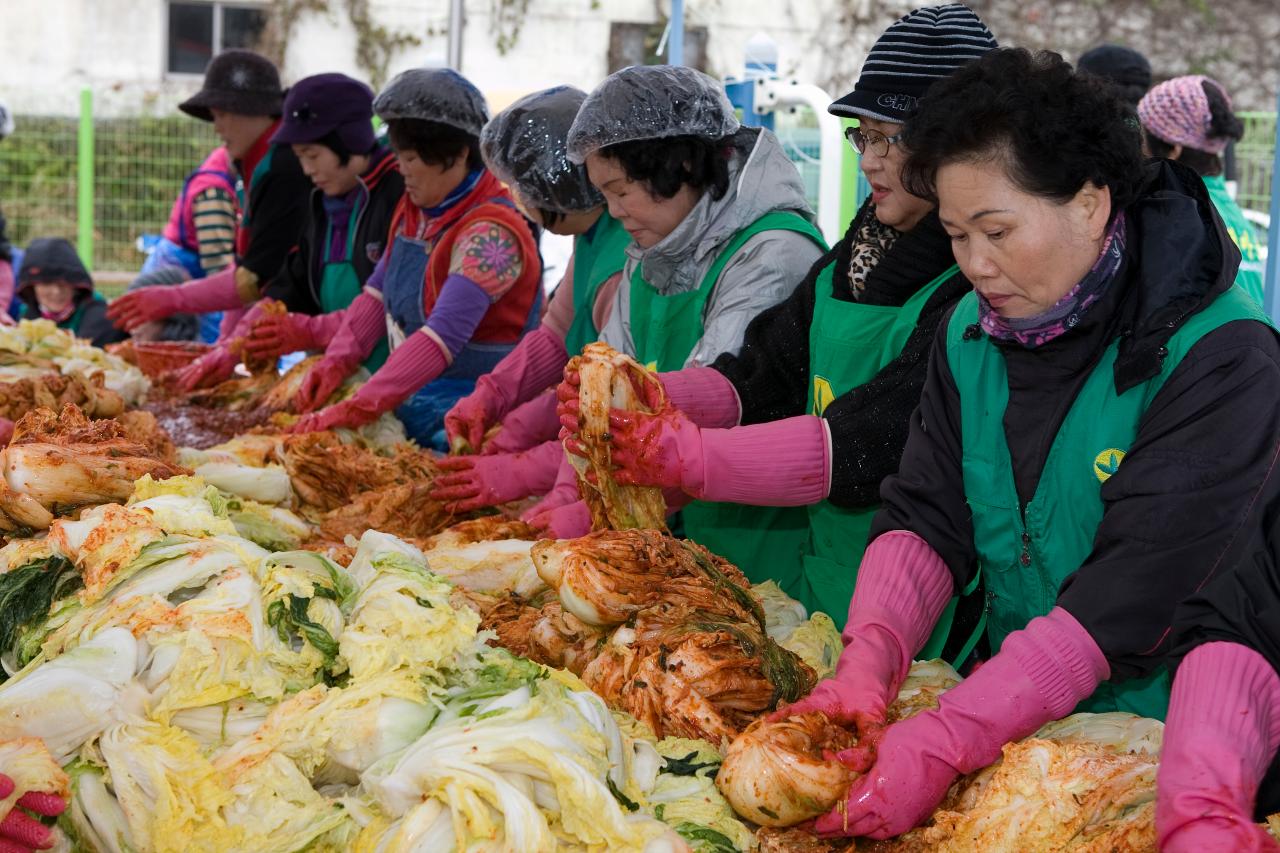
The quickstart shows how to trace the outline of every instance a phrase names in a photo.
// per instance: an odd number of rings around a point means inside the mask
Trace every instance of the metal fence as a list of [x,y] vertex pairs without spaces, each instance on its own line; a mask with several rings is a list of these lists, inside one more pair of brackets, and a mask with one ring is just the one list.
[[1235,146],[1238,187],[1237,202],[1242,206],[1265,214],[1269,210],[1271,177],[1276,140],[1276,113],[1248,112],[1239,114],[1245,125],[1245,137]]
[[115,273],[135,272],[145,259],[135,245],[143,233],[160,233],[187,174],[198,166],[218,143],[210,125],[181,115],[172,117],[94,118],[91,99],[85,97],[79,118],[21,115],[15,118],[16,132],[0,144],[0,207],[7,221],[7,236],[15,245],[24,245],[37,236],[61,236],[73,241],[94,273],[106,272],[107,290]]

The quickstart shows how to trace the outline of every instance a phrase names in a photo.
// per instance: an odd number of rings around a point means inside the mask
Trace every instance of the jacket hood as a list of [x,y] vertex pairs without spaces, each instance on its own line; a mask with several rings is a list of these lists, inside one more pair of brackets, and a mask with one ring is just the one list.
[[731,137],[732,152],[729,165],[729,188],[719,200],[706,192],[676,229],[659,243],[644,251],[632,244],[627,251],[630,256],[640,261],[644,278],[662,291],[683,286],[741,230],[765,214],[775,210],[792,210],[813,222],[814,216],[807,202],[799,173],[772,132],[759,128],[741,128]]
[[78,290],[92,292],[94,288],[91,277],[74,248],[67,240],[59,238],[38,238],[31,242],[25,252],[18,274],[17,294],[25,299],[28,293],[34,300],[34,285],[39,282],[66,281]]
[[1175,162],[1161,159],[1148,162],[1146,183],[1140,196],[1126,211],[1130,233],[1130,262],[1136,265],[1131,306],[1127,309],[1119,354],[1115,367],[1116,386],[1120,393],[1158,374],[1168,350],[1164,346],[1187,319],[1202,310],[1233,285],[1241,256],[1216,210],[1198,173]]

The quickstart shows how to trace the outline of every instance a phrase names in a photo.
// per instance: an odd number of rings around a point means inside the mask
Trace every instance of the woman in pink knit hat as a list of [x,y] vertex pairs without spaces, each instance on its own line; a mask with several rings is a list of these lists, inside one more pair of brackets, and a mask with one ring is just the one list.
[[1241,252],[1241,262],[1235,282],[1258,303],[1262,305],[1264,276],[1259,242],[1250,224],[1228,191],[1224,180],[1221,154],[1231,141],[1239,141],[1243,135],[1243,124],[1232,112],[1231,101],[1222,85],[1203,75],[1190,75],[1171,79],[1150,90],[1139,103],[1137,109],[1144,132],[1146,148],[1152,156],[1177,161],[1197,172],[1202,178],[1231,238]]

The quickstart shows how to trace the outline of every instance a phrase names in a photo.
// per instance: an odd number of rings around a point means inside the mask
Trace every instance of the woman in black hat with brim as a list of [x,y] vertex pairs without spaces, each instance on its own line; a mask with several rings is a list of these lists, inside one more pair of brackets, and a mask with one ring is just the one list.
[[206,72],[203,88],[178,108],[197,119],[210,122],[230,153],[243,180],[240,223],[235,238],[236,263],[217,275],[177,287],[142,287],[113,301],[108,314],[119,327],[130,330],[145,322],[163,319],[175,313],[231,312],[222,324],[224,338],[242,314],[242,310],[266,294],[283,300],[292,307],[306,304],[306,296],[278,281],[288,253],[296,247],[305,219],[311,185],[290,145],[271,141],[280,124],[284,94],[276,67],[267,58],[246,50],[227,50],[213,59]]
[[[235,337],[245,336],[245,352],[264,362],[290,352],[325,349],[342,324],[341,312],[357,298],[383,252],[394,211],[405,189],[391,150],[375,138],[372,122],[373,92],[368,86],[344,74],[330,73],[307,77],[288,90],[281,122],[271,143],[290,147],[313,184],[307,218],[296,251],[290,253],[272,289],[294,294],[289,314],[265,314],[252,308],[238,327]],[[191,388],[217,383],[230,375],[242,354],[232,352],[227,340],[180,374],[180,385]],[[372,373],[385,361],[388,349],[382,341],[363,363]]]

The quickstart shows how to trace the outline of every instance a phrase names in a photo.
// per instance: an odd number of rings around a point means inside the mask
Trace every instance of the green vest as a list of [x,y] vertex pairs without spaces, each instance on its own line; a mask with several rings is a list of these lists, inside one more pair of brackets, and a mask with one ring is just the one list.
[[[638,360],[654,370],[665,371],[681,370],[703,332],[703,311],[724,268],[750,238],[765,231],[782,230],[804,234],[825,250],[825,243],[818,229],[799,214],[788,211],[770,211],[736,234],[719,254],[696,290],[663,296],[643,279],[638,263],[630,281],[630,326]],[[808,536],[807,512],[804,507],[760,507],[737,504],[695,501],[683,509],[682,515],[686,536],[740,567],[752,582],[797,575]]]
[[[821,271],[815,282],[815,306],[809,334],[810,372],[807,411],[821,417],[831,401],[868,382],[900,354],[918,322],[921,311],[942,284],[960,272],[955,264],[924,286],[900,307],[868,305],[835,298],[833,287],[834,262]],[[807,507],[809,539],[800,570],[792,577],[777,579],[781,587],[810,610],[824,610],[843,629],[861,558],[878,505],[858,510],[839,508],[827,500]],[[940,620],[934,635],[919,656],[926,660],[940,655],[948,633],[956,602],[954,598]]]
[[633,240],[618,221],[604,211],[588,233],[574,238],[573,273],[574,319],[566,335],[565,346],[570,356],[579,354],[585,345],[597,341],[599,333],[595,326],[593,316],[597,294],[605,281],[622,270],[627,259],[626,250]]
[[1223,221],[1229,236],[1241,252],[1241,263],[1234,282],[1259,305],[1263,305],[1264,273],[1263,265],[1260,255],[1260,245],[1251,225],[1227,190],[1225,180],[1220,176],[1206,176],[1203,180],[1213,203]]
[[[1083,386],[1054,439],[1034,496],[1025,506],[1019,502],[1003,422],[1008,400],[1008,383],[1004,356],[987,336],[965,340],[965,329],[978,321],[977,297],[970,293],[958,304],[947,330],[947,358],[960,398],[963,478],[966,500],[971,510],[975,548],[987,591],[987,629],[993,650],[998,650],[1005,637],[1055,606],[1061,583],[1088,559],[1104,510],[1100,487],[1117,469],[1136,437],[1144,412],[1183,357],[1200,338],[1225,323],[1244,319],[1270,323],[1261,310],[1242,290],[1233,287],[1184,323],[1167,344],[1168,354],[1158,375],[1118,395],[1112,377],[1120,341],[1111,342]],[[1119,710],[1162,719],[1168,707],[1170,676],[1163,667],[1145,678],[1104,684],[1076,710],[1097,712]]]
[[[359,219],[363,209],[358,203],[352,209],[348,223],[344,260],[331,262],[323,264],[319,293],[319,300],[322,313],[329,313],[346,309],[362,291],[363,283],[359,278],[353,262]],[[389,345],[386,336],[382,337],[363,365],[372,375],[388,359]],[[332,239],[332,221],[327,221],[323,245],[312,248],[323,256],[327,253]]]

